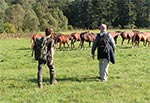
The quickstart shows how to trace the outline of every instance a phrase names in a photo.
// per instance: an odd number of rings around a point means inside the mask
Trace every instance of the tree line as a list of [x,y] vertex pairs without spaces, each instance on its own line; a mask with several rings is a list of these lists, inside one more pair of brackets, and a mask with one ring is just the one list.
[[150,0],[0,0],[0,31],[1,33],[6,32],[6,33],[27,32],[34,32],[43,31],[47,27],[51,27],[56,31],[72,29],[95,29],[99,25],[102,23],[106,23],[109,27],[110,28],[150,28]]

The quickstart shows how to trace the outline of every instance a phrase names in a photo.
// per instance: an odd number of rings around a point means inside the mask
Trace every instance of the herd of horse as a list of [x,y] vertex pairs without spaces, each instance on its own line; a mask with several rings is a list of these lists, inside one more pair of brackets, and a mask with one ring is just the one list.
[[134,30],[133,30],[129,32],[121,32],[120,35],[122,38],[121,46],[122,46],[125,39],[127,39],[129,44],[130,40],[131,40],[132,44],[132,48],[134,48],[136,45],[139,49],[140,45],[140,42],[143,42],[143,44],[145,47],[148,43],[148,47],[150,47],[150,32],[142,32]]
[[[87,42],[89,43],[89,46],[91,46],[91,44],[94,40],[97,34],[89,31],[83,31],[85,32],[77,33],[79,32],[74,32],[70,34],[68,34],[56,33],[52,34],[52,38],[54,39],[55,43],[55,48],[59,43],[59,49],[62,50],[62,44],[64,48],[65,47],[66,47],[67,44],[67,48],[72,47],[70,48],[75,48],[75,44],[76,42],[80,42],[78,48],[82,49],[85,48],[84,43]],[[124,41],[124,40],[128,40],[128,44],[129,43],[131,39],[132,43],[132,48],[134,48],[136,46],[140,47],[140,45],[139,45],[142,40],[144,46],[146,46],[148,42],[148,47],[150,47],[150,32],[142,32],[134,30],[130,30],[132,31],[125,31],[121,32],[121,31],[110,32],[110,33],[114,39],[116,44],[117,44],[117,39],[119,35],[120,35],[122,39],[121,43],[121,47],[123,45]],[[41,37],[46,35],[42,34],[44,35],[40,34],[33,34],[32,37],[32,43],[31,47],[33,48],[34,45],[36,41],[36,38]]]

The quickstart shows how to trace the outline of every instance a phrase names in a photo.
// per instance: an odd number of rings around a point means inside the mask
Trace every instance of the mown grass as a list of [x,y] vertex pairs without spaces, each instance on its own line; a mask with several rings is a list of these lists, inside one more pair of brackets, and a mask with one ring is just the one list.
[[[150,72],[150,68],[149,70],[150,65],[149,61],[150,55],[150,48],[142,46],[142,42],[140,48],[131,48],[131,44],[126,44],[126,40],[123,47],[120,47],[120,37],[117,45],[117,49],[115,54],[116,60],[116,64],[114,65],[110,63],[109,72],[108,82],[104,83],[100,82],[97,78],[98,74],[98,62],[96,59],[94,60],[91,59],[90,54],[91,48],[87,48],[87,50],[81,50],[77,48],[72,50],[65,49],[61,51],[57,48],[55,52],[55,63],[56,75],[58,83],[54,86],[49,85],[49,72],[47,67],[45,65],[43,77],[44,81],[43,82],[44,87],[41,91],[37,86],[37,62],[31,57],[30,40],[29,38],[24,38],[20,39],[0,39],[0,99],[0,103],[149,103],[150,101],[150,82],[149,78]],[[78,44],[75,45],[78,46]]]

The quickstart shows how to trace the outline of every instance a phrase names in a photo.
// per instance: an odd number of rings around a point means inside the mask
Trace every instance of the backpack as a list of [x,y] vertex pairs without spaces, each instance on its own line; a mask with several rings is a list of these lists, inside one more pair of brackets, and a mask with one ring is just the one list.
[[107,58],[108,56],[108,52],[109,38],[108,34],[108,33],[101,36],[99,35],[101,34],[97,34],[101,37],[99,37],[100,39],[98,41],[98,45],[97,43],[98,47],[98,58]]
[[34,56],[35,60],[42,60],[46,61],[47,60],[48,52],[47,41],[47,37],[39,37],[41,38],[36,38],[36,40],[34,48]]

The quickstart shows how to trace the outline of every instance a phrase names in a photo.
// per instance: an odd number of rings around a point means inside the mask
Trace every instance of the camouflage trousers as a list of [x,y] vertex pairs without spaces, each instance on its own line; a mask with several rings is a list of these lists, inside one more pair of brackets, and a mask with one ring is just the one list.
[[46,63],[49,69],[50,77],[50,82],[49,80],[50,84],[54,84],[56,80],[55,79],[55,73],[54,64],[50,65],[50,62],[42,61],[39,60],[38,63],[38,74],[37,72],[38,86],[41,87],[42,86],[43,76],[43,70]]

